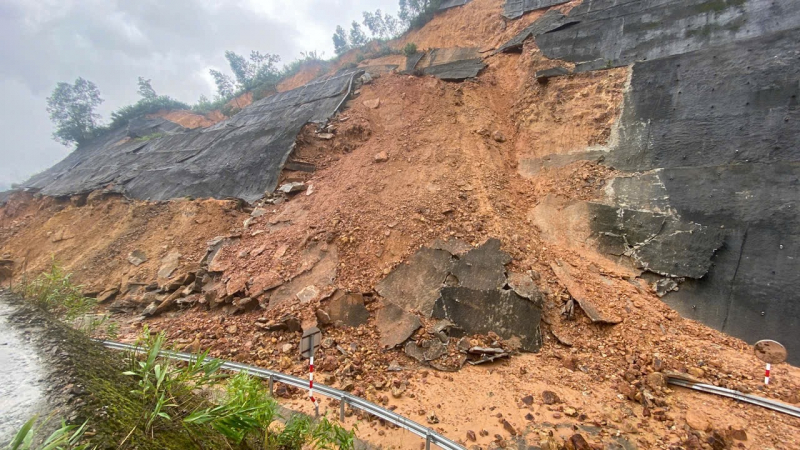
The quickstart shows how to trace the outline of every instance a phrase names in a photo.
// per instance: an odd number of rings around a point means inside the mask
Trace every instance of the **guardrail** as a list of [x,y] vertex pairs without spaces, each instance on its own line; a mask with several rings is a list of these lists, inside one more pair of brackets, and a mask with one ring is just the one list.
[[669,375],[667,380],[669,384],[726,397],[759,406],[796,417],[800,418],[800,408],[789,405],[776,401],[752,395],[729,389],[707,384],[698,383],[678,377],[670,377]]
[[[430,450],[430,445],[434,444],[445,450],[466,450],[465,448],[434,431],[418,423],[361,398],[325,385],[314,384],[315,392],[340,401],[340,418],[343,422],[345,415],[345,406],[349,405],[413,433],[424,439],[426,443],[426,450]],[[270,394],[273,394],[273,386],[276,381],[302,389],[308,389],[308,380],[290,375],[240,363],[224,361],[221,368],[232,372],[245,372],[249,374],[269,381]],[[97,340],[104,346],[110,349],[145,353],[145,349],[138,346],[110,341]],[[190,362],[196,360],[196,356],[188,353],[169,351],[162,351],[160,356],[179,361]]]

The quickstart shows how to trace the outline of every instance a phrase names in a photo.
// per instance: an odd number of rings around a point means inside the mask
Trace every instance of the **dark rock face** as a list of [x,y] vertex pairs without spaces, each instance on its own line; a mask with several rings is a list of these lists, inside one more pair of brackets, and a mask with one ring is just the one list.
[[338,291],[325,307],[325,311],[332,322],[336,325],[350,327],[357,327],[367,323],[369,319],[369,312],[365,306],[362,294],[346,294],[342,291]]
[[469,333],[487,333],[491,331],[506,339],[516,336],[520,338],[523,350],[530,351],[538,351],[543,343],[539,329],[539,324],[541,317],[541,305],[520,296],[511,290],[496,289],[492,290],[479,290],[462,287],[444,287],[441,292],[441,297],[437,300],[433,313],[434,318],[448,319]]
[[[689,278],[677,292],[666,293],[664,300],[686,316],[752,342],[765,338],[783,341],[789,348],[790,362],[800,362],[800,345],[795,338],[800,329],[800,212],[800,114],[797,107],[800,90],[800,4],[791,0],[586,0],[569,13],[572,24],[534,37],[546,57],[576,62],[576,72],[633,64],[630,88],[625,98],[616,141],[604,162],[630,174],[613,180],[608,191],[610,200],[625,210],[622,218],[600,213],[591,229],[605,234],[600,247],[611,254],[628,253],[649,271]],[[660,227],[655,239],[633,252],[631,241],[639,241]]]
[[376,286],[376,291],[384,298],[408,310],[417,310],[429,316],[439,295],[439,290],[443,284],[452,265],[452,255],[446,251],[423,248],[412,256],[408,264],[400,265]]
[[274,190],[281,170],[302,127],[309,122],[322,123],[335,113],[349,92],[352,80],[360,72],[349,71],[310,83],[297,89],[273,95],[253,103],[231,118],[204,130],[188,130],[162,119],[132,121],[129,127],[117,129],[79,148],[53,167],[27,181],[24,187],[41,189],[44,195],[61,196],[91,191],[113,183],[115,190],[134,198],[160,200],[181,197],[239,198],[253,201]]

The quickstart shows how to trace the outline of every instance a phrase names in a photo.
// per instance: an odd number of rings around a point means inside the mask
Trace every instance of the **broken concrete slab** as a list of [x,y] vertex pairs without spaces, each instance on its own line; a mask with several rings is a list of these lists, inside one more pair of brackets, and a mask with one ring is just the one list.
[[180,265],[181,254],[173,251],[161,259],[161,265],[157,274],[159,279],[166,279],[170,278]]
[[421,327],[421,322],[417,316],[409,313],[396,305],[387,302],[377,311],[376,318],[376,326],[381,335],[379,344],[383,347],[393,348],[403,343]]
[[505,265],[511,262],[511,256],[500,249],[502,243],[497,239],[489,239],[486,243],[469,251],[454,264],[450,273],[458,279],[458,286],[478,290],[489,290],[502,288],[506,283]]
[[444,250],[448,252],[454,256],[460,257],[468,252],[474,248],[471,245],[459,239],[451,237],[446,241],[440,239],[436,239],[430,247],[434,249]]
[[375,287],[376,291],[385,299],[407,310],[417,310],[429,317],[452,264],[452,255],[446,251],[427,248],[422,248],[409,259],[408,264],[402,264],[396,268]]
[[431,339],[422,342],[420,345],[412,341],[408,342],[404,348],[404,352],[409,356],[424,364],[440,358],[448,353],[446,346],[437,339]]
[[551,78],[565,76],[573,74],[568,68],[560,67],[556,67],[552,68],[538,71],[535,73],[535,77],[538,83],[542,84],[546,84]]
[[302,182],[293,182],[291,183],[286,183],[280,186],[277,190],[286,194],[294,193],[298,192],[305,191],[307,188],[306,184]]
[[552,262],[551,267],[559,280],[567,289],[572,297],[587,315],[593,323],[606,324],[617,324],[622,322],[621,318],[612,312],[605,310],[608,308],[600,308],[598,304],[594,301],[584,289],[582,284],[573,277],[567,264],[558,265]]
[[480,72],[487,66],[480,57],[472,59],[462,60],[433,66],[423,69],[423,74],[434,76],[446,81],[461,81],[470,78],[477,77]]
[[[301,268],[298,275],[277,287],[272,291],[264,294],[260,302],[268,311],[285,304],[294,304],[302,301],[306,302],[326,297],[334,291],[334,282],[337,273],[338,259],[337,247],[320,244],[307,249],[303,254]],[[305,295],[311,293],[316,290],[316,295],[309,297]],[[298,300],[298,295],[301,291],[303,300]]]
[[497,289],[489,290],[480,290],[463,287],[446,287],[441,289],[441,296],[437,299],[432,317],[448,319],[469,333],[482,333],[494,332],[504,339],[510,339],[515,336],[520,339],[522,350],[535,352],[540,349],[542,342],[539,326],[542,311],[539,305],[518,295],[512,290]]
[[503,16],[509,19],[516,19],[528,12],[570,2],[570,0],[506,0],[504,5]]
[[540,305],[543,305],[544,298],[541,292],[531,276],[527,274],[513,273],[509,273],[507,282],[509,287],[515,291],[519,295],[535,302]]
[[477,76],[486,66],[483,61],[478,48],[470,47],[437,48],[421,54],[416,54],[407,59],[406,72],[420,71],[424,74],[435,76],[443,80],[458,81]]
[[539,35],[553,30],[563,26],[568,22],[566,16],[560,12],[555,10],[551,10],[538,19],[496,50],[493,54],[504,52],[517,52],[521,51],[524,43],[528,38],[534,38]]
[[356,327],[367,323],[369,319],[369,312],[365,306],[363,295],[351,293],[349,294],[339,290],[333,295],[324,308],[324,310],[335,326]]
[[135,266],[139,266],[148,260],[144,252],[140,250],[134,250],[129,254],[127,259],[129,263]]

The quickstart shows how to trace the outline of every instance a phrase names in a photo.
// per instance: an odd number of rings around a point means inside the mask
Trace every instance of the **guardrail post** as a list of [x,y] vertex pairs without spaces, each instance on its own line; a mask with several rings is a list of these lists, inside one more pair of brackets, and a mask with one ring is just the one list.
[[270,397],[274,397],[273,389],[274,381],[272,374],[271,376],[270,374],[268,382],[269,388]]
[[429,431],[426,433],[426,437],[425,450],[430,450],[431,444],[431,435]]
[[345,418],[345,416],[346,396],[345,398],[344,395],[340,401],[340,422],[344,422]]

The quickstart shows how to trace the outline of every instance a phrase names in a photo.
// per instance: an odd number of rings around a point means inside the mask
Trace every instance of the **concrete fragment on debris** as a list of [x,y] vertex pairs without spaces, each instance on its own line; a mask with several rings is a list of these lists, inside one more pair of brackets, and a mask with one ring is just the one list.
[[571,275],[570,270],[566,264],[560,266],[552,262],[551,267],[559,280],[567,289],[572,297],[578,304],[581,308],[594,323],[609,324],[617,324],[622,322],[622,319],[616,314],[606,311],[601,311],[580,283]]
[[381,335],[379,344],[383,347],[393,348],[405,342],[415,331],[421,327],[421,322],[417,316],[407,312],[398,306],[387,302],[378,311],[376,317],[376,326]]

